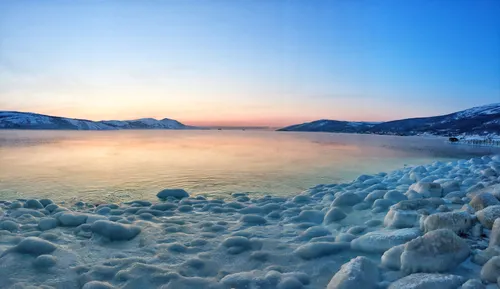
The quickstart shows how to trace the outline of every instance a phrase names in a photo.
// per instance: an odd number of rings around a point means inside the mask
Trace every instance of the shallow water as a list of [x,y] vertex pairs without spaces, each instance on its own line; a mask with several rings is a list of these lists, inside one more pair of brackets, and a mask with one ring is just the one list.
[[163,188],[174,187],[184,188],[191,193],[224,197],[233,192],[253,192],[257,194],[292,195],[317,184],[348,181],[360,175],[392,170],[408,165],[426,164],[436,160],[446,161],[498,153],[498,148],[476,147],[449,144],[441,138],[405,137],[317,133],[299,133],[264,131],[161,131],[0,131],[0,199],[10,199],[24,197],[48,197],[56,200],[117,201],[136,199],[155,200],[155,194]]

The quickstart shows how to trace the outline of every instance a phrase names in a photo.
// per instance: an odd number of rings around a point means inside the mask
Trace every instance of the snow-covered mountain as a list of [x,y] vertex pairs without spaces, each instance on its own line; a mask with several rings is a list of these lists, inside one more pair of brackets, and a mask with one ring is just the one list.
[[184,129],[188,127],[178,121],[166,118],[161,120],[158,120],[150,118],[134,120],[119,121],[115,120],[109,121],[95,121],[80,119],[76,119],[52,116],[32,113],[9,111],[0,111],[0,129],[43,129],[66,130],[106,130],[129,129]]
[[430,117],[414,118],[391,121],[378,123],[362,122],[353,122],[330,120],[320,120],[302,124],[294,125],[279,129],[279,131],[311,131],[353,133],[368,133],[398,135],[417,135],[426,133],[436,135],[451,136],[469,134],[479,135],[500,134],[500,103],[496,103],[488,105],[476,107],[446,115]]

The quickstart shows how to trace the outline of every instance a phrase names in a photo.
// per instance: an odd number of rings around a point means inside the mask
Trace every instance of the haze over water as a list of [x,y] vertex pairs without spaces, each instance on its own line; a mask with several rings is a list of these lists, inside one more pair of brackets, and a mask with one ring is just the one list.
[[426,164],[436,160],[445,161],[500,152],[492,148],[451,145],[441,138],[404,137],[315,133],[290,133],[267,131],[217,131],[165,130],[156,131],[0,131],[0,199],[7,199],[27,197],[49,198],[68,201],[124,201],[136,199],[156,200],[155,193],[164,188],[183,188],[191,193],[225,197],[234,192],[253,192],[259,194],[293,195],[316,184],[349,181],[362,174],[386,172],[408,165]]

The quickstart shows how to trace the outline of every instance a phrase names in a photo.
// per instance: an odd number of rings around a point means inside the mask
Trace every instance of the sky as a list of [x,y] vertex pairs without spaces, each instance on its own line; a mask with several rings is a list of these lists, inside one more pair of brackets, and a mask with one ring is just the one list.
[[248,125],[281,126],[321,119],[381,121],[402,118],[443,114],[471,107],[500,101],[500,0],[313,0],[145,0],[141,1],[85,0],[1,0],[0,5],[0,110],[28,111],[61,116],[99,120],[107,119],[172,118],[191,125]]

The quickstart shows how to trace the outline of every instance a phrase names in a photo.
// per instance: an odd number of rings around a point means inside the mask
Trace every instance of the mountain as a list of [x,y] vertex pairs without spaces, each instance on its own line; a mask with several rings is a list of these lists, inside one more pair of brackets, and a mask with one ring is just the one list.
[[294,125],[279,129],[277,131],[305,131],[326,132],[349,133],[365,133],[378,134],[401,135],[413,135],[428,134],[446,136],[465,135],[479,135],[500,134],[500,103],[496,103],[488,105],[476,107],[461,111],[445,115],[429,117],[414,118],[390,121],[378,123],[368,122],[354,122],[331,120],[320,120],[302,124]]
[[61,130],[107,130],[130,129],[182,129],[191,128],[175,120],[164,118],[166,119],[158,120],[151,118],[121,121],[116,120],[106,121],[95,121],[80,119],[76,119],[52,116],[33,113],[10,111],[0,111],[0,129],[38,129]]

